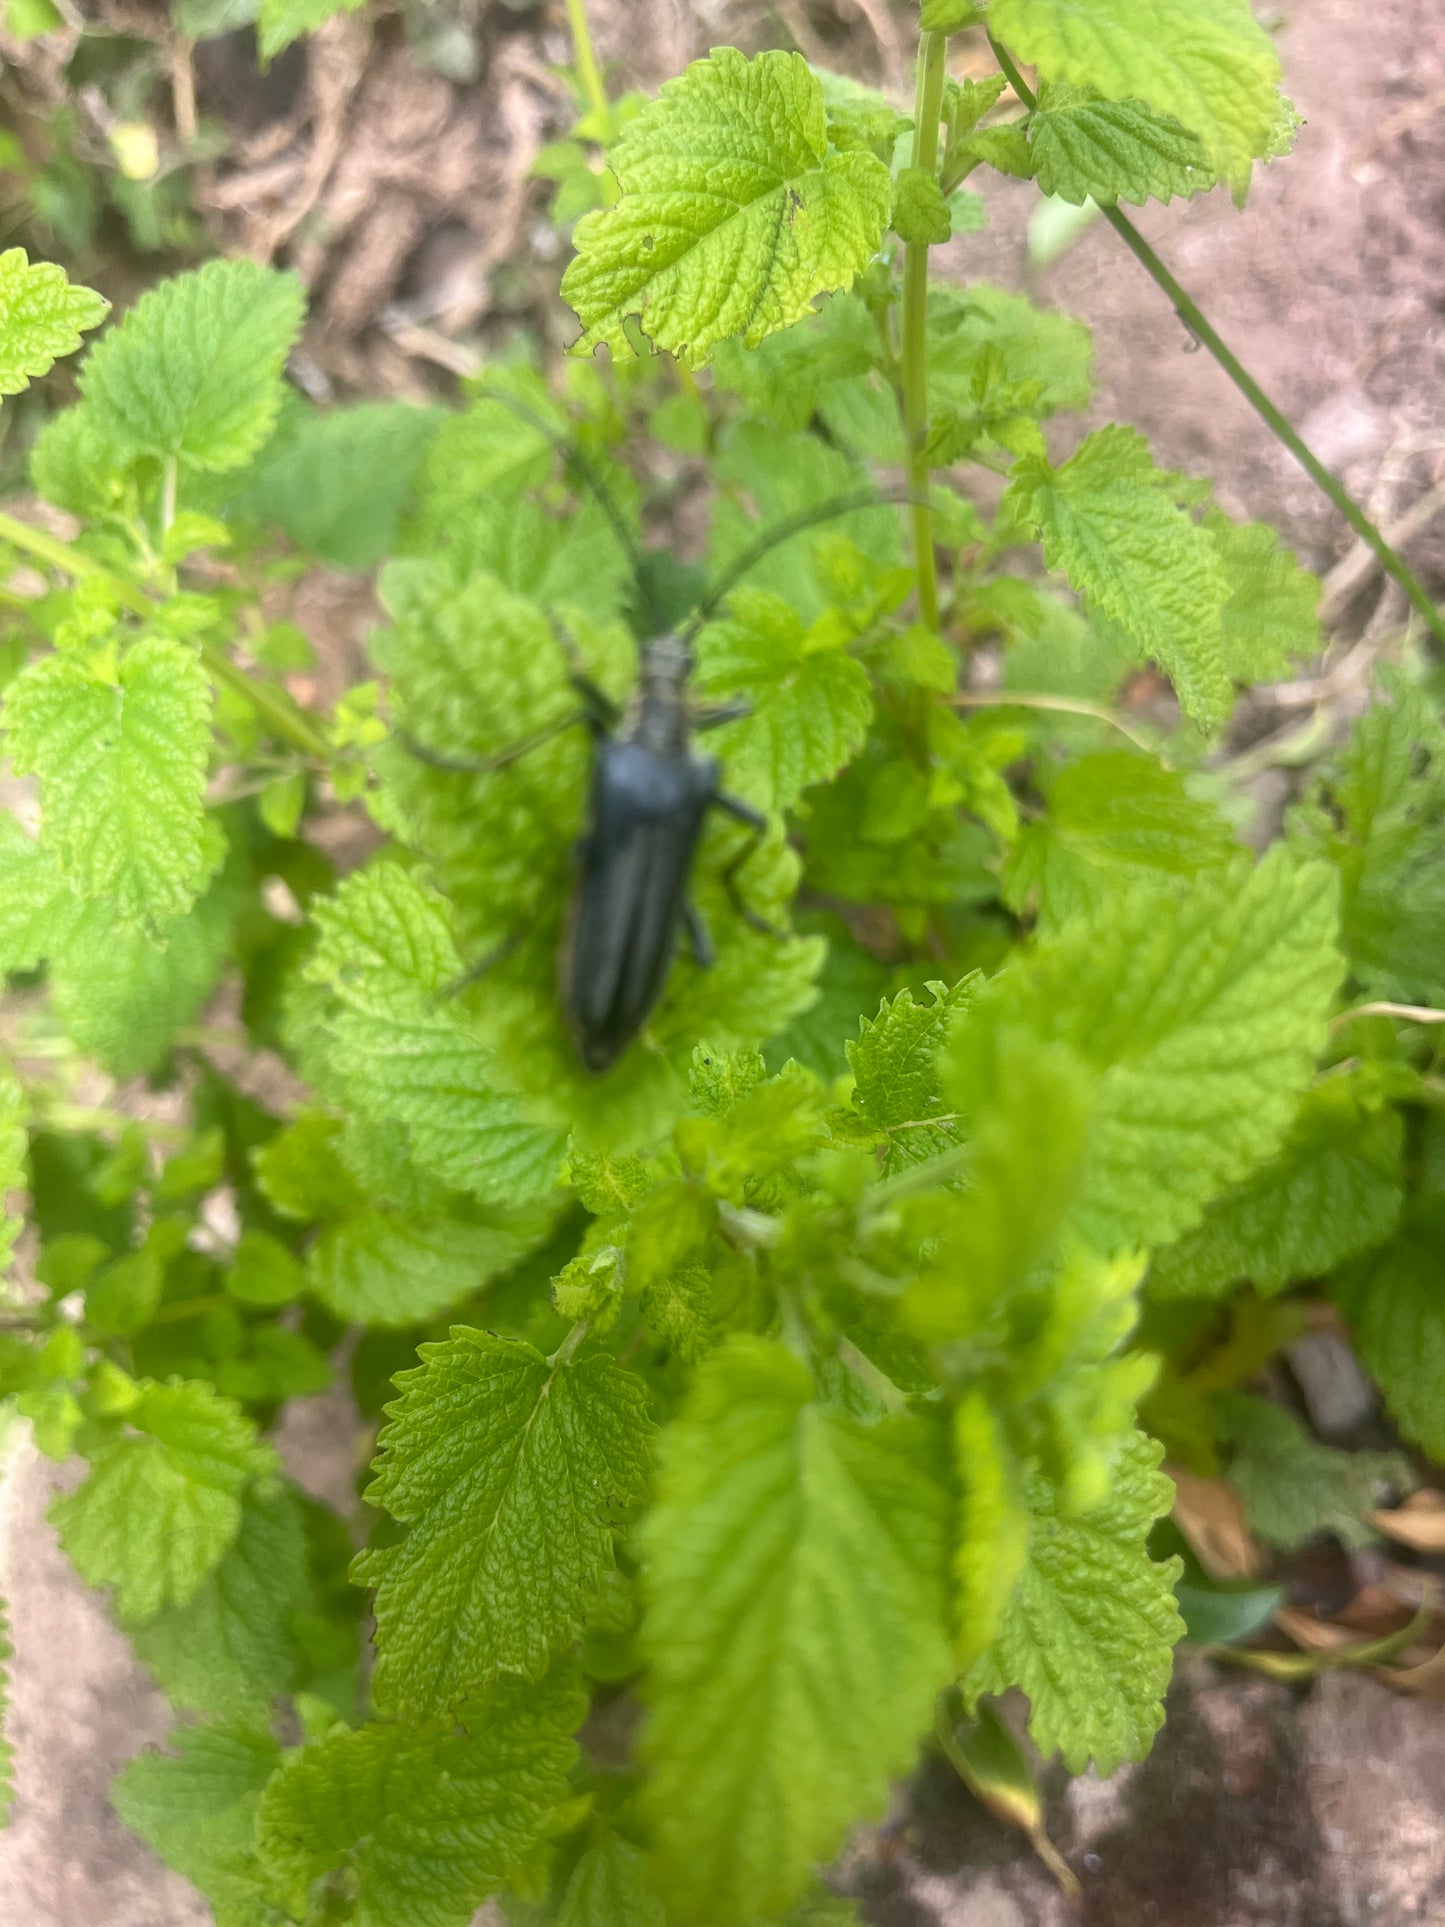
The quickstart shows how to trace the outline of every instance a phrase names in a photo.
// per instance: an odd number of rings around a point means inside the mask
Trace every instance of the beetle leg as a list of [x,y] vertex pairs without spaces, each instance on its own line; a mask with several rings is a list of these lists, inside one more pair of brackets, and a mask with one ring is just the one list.
[[754,713],[754,706],[745,699],[703,707],[693,712],[689,723],[694,734],[704,732],[734,721],[745,720]]
[[619,707],[586,670],[584,655],[564,623],[554,617],[552,625],[559,644],[569,663],[571,684],[584,701],[585,718],[594,734],[611,733],[617,727],[621,714]]
[[451,773],[486,774],[508,767],[570,728],[589,719],[585,712],[567,717],[534,732],[495,754],[484,757],[455,756],[430,748],[405,731],[399,731],[398,736],[413,757],[430,767]]
[[715,954],[709,931],[700,913],[690,900],[684,900],[681,909],[682,920],[694,958],[700,968],[710,969],[715,961]]
[[585,706],[583,715],[579,720],[584,720],[595,737],[610,734],[616,729],[621,717],[620,709],[610,696],[583,671],[574,670],[569,677],[572,686],[582,698]]
[[748,803],[720,791],[712,799],[713,805],[749,827],[752,834],[720,872],[720,880],[734,910],[743,921],[760,933],[774,937],[781,937],[783,933],[749,905],[742,896],[738,883],[738,873],[756,852],[768,829],[768,818]]

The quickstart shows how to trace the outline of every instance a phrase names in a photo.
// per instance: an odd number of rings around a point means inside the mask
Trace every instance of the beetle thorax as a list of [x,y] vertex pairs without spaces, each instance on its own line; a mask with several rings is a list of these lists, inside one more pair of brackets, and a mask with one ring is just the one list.
[[687,681],[692,669],[692,653],[689,644],[678,634],[667,634],[647,644],[642,654],[638,685],[621,733],[626,738],[642,744],[662,755],[680,754],[685,750],[689,736]]

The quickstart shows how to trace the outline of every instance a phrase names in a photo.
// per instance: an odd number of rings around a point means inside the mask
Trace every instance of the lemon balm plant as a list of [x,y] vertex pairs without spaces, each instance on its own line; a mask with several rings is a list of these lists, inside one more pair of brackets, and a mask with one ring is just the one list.
[[[1246,185],[1293,132],[1272,49],[1242,0],[993,0],[994,79],[955,81],[947,43],[980,9],[926,0],[913,115],[790,54],[715,51],[625,118],[582,219],[562,291],[581,323],[576,355],[551,377],[519,360],[484,371],[455,410],[365,404],[318,414],[284,384],[304,305],[293,278],[231,261],[165,282],[97,336],[33,458],[33,485],[80,533],[6,516],[4,751],[39,803],[0,820],[0,962],[14,977],[0,1153],[31,1223],[0,1331],[0,1391],[81,1477],[51,1510],[61,1540],[178,1710],[173,1736],[120,1774],[115,1805],[230,1927],[462,1927],[491,1895],[518,1921],[723,1927],[857,1917],[821,1880],[852,1825],[879,1817],[927,1743],[961,1759],[993,1696],[1022,1688],[1037,1749],[1106,1774],[1149,1750],[1180,1634],[1179,1562],[1149,1542],[1172,1497],[1161,1457],[1234,1473],[1264,1535],[1295,1544],[1410,1468],[1319,1448],[1285,1412],[1238,1389],[1297,1327],[1301,1293],[1336,1304],[1407,1442],[1445,1457],[1444,1148],[1433,1006],[1445,1001],[1445,737],[1427,661],[1395,673],[1261,856],[1240,842],[1241,796],[1209,758],[1239,689],[1317,650],[1316,585],[1262,524],[1238,524],[1124,426],[1046,439],[1044,424],[1089,399],[1086,331],[1001,290],[933,279],[930,249],[982,218],[967,177],[987,166],[1108,206]],[[696,637],[697,702],[741,708],[715,735],[728,786],[768,819],[740,900],[724,881],[749,832],[711,820],[689,879],[715,957],[678,956],[640,1038],[601,1076],[582,1067],[555,985],[593,749],[577,722],[576,671],[625,703],[643,645],[763,534],[843,498],[852,508],[775,544]],[[299,557],[381,574],[375,680],[313,715],[285,692],[306,640],[265,613]],[[280,1405],[341,1373],[378,1433],[360,1544],[287,1476],[269,1432]],[[105,302],[15,251],[0,258],[0,392],[13,393],[102,324]],[[632,556],[683,473],[708,492],[706,566]],[[183,1093],[183,1107],[80,1103],[82,1066]],[[1178,721],[1125,720],[1115,700],[1144,663],[1170,678]],[[314,826],[344,811],[372,822],[374,853],[340,875]],[[202,1013],[230,985],[229,1029],[267,1073],[226,1075]],[[974,467],[1003,480],[990,513],[960,483]],[[1208,1587],[1190,1574],[1191,1628],[1209,1638]],[[906,510],[865,497],[902,472]]]

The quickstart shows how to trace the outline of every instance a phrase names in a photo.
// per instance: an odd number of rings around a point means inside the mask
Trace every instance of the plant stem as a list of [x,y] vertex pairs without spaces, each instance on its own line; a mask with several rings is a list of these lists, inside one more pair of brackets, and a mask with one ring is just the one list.
[[[1445,619],[1411,569],[1355,500],[1310,448],[1230,348],[1133,223],[1115,206],[1101,205],[1101,214],[1170,301],[1183,324],[1209,353],[1279,441],[1289,451],[1397,583],[1438,640],[1445,644]],[[989,42],[1000,67],[1021,101],[1032,110],[1038,102],[1009,54],[990,33]]]
[[577,74],[591,113],[605,124],[611,112],[601,72],[594,51],[584,0],[566,0],[566,11],[573,42]]
[[58,569],[76,579],[104,580],[122,605],[132,613],[145,617],[153,614],[155,604],[145,592],[71,544],[6,514],[0,513],[0,540],[54,569]]
[[308,756],[328,766],[334,759],[334,751],[325,734],[281,688],[257,680],[228,657],[217,643],[202,642],[201,656],[213,675],[245,700],[275,735]]
[[[925,450],[928,422],[927,360],[927,305],[929,249],[927,243],[907,242],[905,252],[901,366],[903,421],[910,491],[914,498],[912,518],[920,614],[928,628],[938,631],[939,614],[932,511],[928,498],[929,467]],[[931,30],[921,34],[918,53],[913,163],[936,174],[939,157],[939,131],[945,74],[946,35]]]
[[[274,734],[309,756],[328,764],[333,758],[332,748],[324,734],[282,690],[259,681],[231,661],[218,644],[202,642],[200,654],[213,675],[249,703]],[[146,620],[154,615],[157,605],[144,590],[73,545],[6,514],[0,513],[0,541],[71,577],[104,581],[123,607]]]
[[1158,755],[1157,746],[1107,707],[1082,698],[1065,698],[1025,692],[991,691],[960,693],[948,699],[950,706],[958,708],[1013,708],[1078,716],[1094,720],[1116,730],[1137,747],[1152,755]]
[[178,481],[178,459],[173,456],[167,459],[163,475],[161,503],[161,533],[163,539],[168,535],[175,519]]

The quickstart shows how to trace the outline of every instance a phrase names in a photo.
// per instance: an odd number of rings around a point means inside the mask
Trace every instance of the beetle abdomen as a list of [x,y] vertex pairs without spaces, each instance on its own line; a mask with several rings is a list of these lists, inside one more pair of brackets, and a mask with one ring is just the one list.
[[689,755],[665,756],[638,743],[612,739],[600,743],[592,781],[590,827],[579,848],[579,871],[569,938],[563,954],[563,1003],[585,1064],[593,1071],[606,1070],[641,1028],[660,995],[671,964],[690,870],[707,809],[716,792],[717,771],[715,763]]

